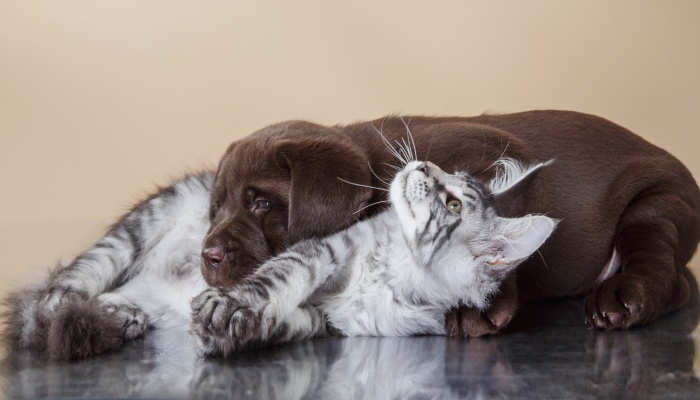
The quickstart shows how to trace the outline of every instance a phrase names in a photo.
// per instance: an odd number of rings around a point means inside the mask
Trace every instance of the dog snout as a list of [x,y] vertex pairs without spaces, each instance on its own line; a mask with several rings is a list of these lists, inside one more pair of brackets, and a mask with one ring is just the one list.
[[202,257],[207,268],[215,270],[223,260],[225,255],[224,249],[220,246],[211,246],[206,248],[202,250]]

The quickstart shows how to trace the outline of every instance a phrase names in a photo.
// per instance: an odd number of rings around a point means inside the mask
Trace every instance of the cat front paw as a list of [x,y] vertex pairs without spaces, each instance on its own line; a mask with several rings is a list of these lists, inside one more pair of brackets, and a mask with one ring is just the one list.
[[56,360],[78,360],[92,357],[121,349],[129,341],[145,335],[148,326],[146,314],[139,308],[131,304],[119,295],[114,293],[106,293],[97,298],[86,301],[63,302],[57,309],[54,316],[49,320],[46,335],[46,352],[49,358]]
[[226,292],[220,289],[208,289],[192,301],[192,333],[197,337],[199,352],[205,356],[227,356],[231,353],[259,346],[265,339],[265,326],[263,318],[263,312],[265,305],[253,300],[243,293],[231,292]]

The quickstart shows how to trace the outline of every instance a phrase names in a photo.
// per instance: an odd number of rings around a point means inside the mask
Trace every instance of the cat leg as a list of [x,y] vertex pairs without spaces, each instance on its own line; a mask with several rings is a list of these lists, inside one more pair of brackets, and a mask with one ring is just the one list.
[[[127,233],[127,229],[116,226],[92,248],[80,255],[70,264],[52,272],[47,282],[11,295],[5,300],[9,307],[5,317],[5,326],[3,338],[11,348],[26,348],[41,352],[46,351],[48,338],[53,338],[54,348],[59,346],[59,338],[71,322],[75,322],[76,330],[85,324],[92,326],[100,323],[100,312],[95,309],[95,304],[89,303],[89,299],[105,291],[115,281],[128,278],[129,273],[123,273],[132,267],[137,250],[135,242]],[[72,357],[73,352],[69,350],[64,353],[56,353],[52,358],[63,359]],[[87,320],[78,318],[81,312],[85,312]],[[72,348],[70,342],[66,342],[67,348]],[[67,330],[69,335],[74,330]]]
[[585,300],[586,325],[600,329],[627,328],[648,323],[664,314],[677,309],[689,300],[689,285],[684,272],[685,266],[695,250],[700,232],[700,214],[698,202],[686,199],[679,194],[659,189],[639,198],[628,206],[619,222],[614,243],[621,257],[621,272],[602,282]]
[[153,248],[173,227],[185,215],[192,219],[192,223],[202,223],[204,232],[208,225],[207,214],[212,177],[212,172],[185,177],[141,202],[125,215],[91,248],[81,254],[68,265],[60,267],[51,273],[46,283],[32,286],[11,295],[4,300],[7,305],[4,319],[3,340],[12,348],[27,348],[42,352],[46,349],[48,330],[60,307],[67,304],[77,304],[81,308],[86,301],[127,282],[141,270],[143,256]]
[[62,302],[78,299],[86,300],[107,290],[116,284],[127,280],[138,272],[140,266],[135,262],[143,250],[149,234],[154,234],[155,223],[142,214],[155,213],[159,202],[153,200],[137,208],[123,218],[94,246],[78,256],[72,263],[57,270],[50,277],[46,295],[42,301],[41,306],[42,311],[51,314]]
[[222,322],[216,320],[217,310],[219,306],[226,308],[224,303],[216,303],[210,315],[212,319],[193,325],[198,351],[203,356],[210,357],[214,356],[227,357],[236,352],[249,350],[327,335],[327,325],[325,315],[317,308],[310,305],[303,305],[293,310],[281,321],[266,319],[263,314],[249,309],[238,309],[231,315],[229,323],[224,323],[229,331],[224,333],[221,327],[216,326]]
[[205,291],[192,301],[192,330],[205,344],[212,339],[228,337],[235,342],[239,336],[268,337],[272,329],[280,321],[284,321],[321,286],[326,283],[337,267],[336,252],[328,242],[316,239],[298,243],[287,251],[267,261],[252,274],[230,290],[212,288]]
[[297,308],[292,312],[282,321],[277,323],[271,328],[267,338],[264,339],[266,344],[280,344],[295,341],[304,340],[327,335],[327,321],[325,316],[321,310],[311,305],[305,304]]
[[50,321],[48,330],[46,352],[51,359],[60,360],[74,360],[88,358],[120,349],[127,342],[142,336],[148,327],[146,315],[124,297],[117,293],[105,293],[88,301],[79,301],[62,304],[57,310],[55,317]]
[[142,266],[138,261],[141,256],[151,248],[169,231],[178,220],[180,214],[201,208],[204,216],[206,214],[211,183],[211,173],[206,173],[187,177],[157,192],[138,204],[118,221],[94,246],[81,254],[71,263],[56,270],[50,276],[45,295],[39,305],[39,310],[49,317],[60,304],[66,301],[91,298],[122,284],[138,273]]
[[461,306],[451,310],[445,315],[445,331],[447,336],[458,337],[479,337],[487,335],[495,334],[505,329],[516,313],[519,305],[516,275],[513,273],[506,278],[502,284],[499,292],[486,310],[480,310],[474,307]]

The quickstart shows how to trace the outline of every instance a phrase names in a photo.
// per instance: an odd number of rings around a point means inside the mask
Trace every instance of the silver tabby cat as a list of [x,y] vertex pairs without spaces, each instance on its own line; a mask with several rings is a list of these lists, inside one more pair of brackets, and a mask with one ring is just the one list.
[[263,265],[258,272],[230,291],[208,289],[199,271],[201,242],[209,226],[208,213],[212,173],[188,176],[143,201],[114,225],[102,239],[70,263],[55,270],[46,281],[15,293],[8,300],[4,336],[10,347],[36,350],[56,359],[80,359],[119,349],[126,343],[147,333],[148,329],[174,325],[190,328],[197,336],[203,355],[227,355],[237,350],[326,334],[331,330],[347,335],[444,334],[443,316],[446,310],[460,302],[484,309],[506,275],[547,240],[557,222],[541,215],[507,219],[497,216],[492,202],[548,163],[527,168],[512,160],[500,160],[501,173],[484,187],[466,174],[447,174],[434,165],[415,161],[406,164],[411,152],[406,150],[401,158],[406,167],[394,178],[390,192],[392,206],[387,211],[326,239],[301,242]]
[[500,160],[505,171],[485,187],[466,173],[448,174],[430,162],[410,161],[394,176],[389,189],[390,206],[386,211],[327,238],[303,241],[268,261],[234,288],[225,290],[210,288],[192,301],[192,328],[202,354],[227,356],[241,350],[325,335],[331,332],[343,335],[400,336],[422,334],[445,335],[444,316],[449,309],[459,304],[485,309],[507,275],[541,246],[556,228],[557,220],[541,215],[530,215],[517,218],[504,218],[497,215],[494,202],[497,197],[547,164],[524,168],[511,160]]
[[188,176],[161,190],[138,204],[115,224],[96,244],[66,265],[58,266],[45,281],[16,292],[7,299],[3,336],[9,348],[34,350],[54,359],[80,359],[119,349],[126,343],[147,333],[148,329],[175,325],[187,328],[190,318],[190,301],[208,287],[200,272],[200,257],[202,241],[209,227],[209,199],[214,173],[206,173]]

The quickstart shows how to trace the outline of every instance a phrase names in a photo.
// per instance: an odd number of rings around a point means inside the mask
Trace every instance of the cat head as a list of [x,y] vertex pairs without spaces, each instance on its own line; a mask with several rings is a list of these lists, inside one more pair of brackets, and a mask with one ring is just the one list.
[[549,163],[542,163],[526,169],[512,160],[505,159],[498,162],[503,170],[491,181],[486,186],[466,173],[458,172],[450,175],[431,162],[412,161],[396,174],[391,183],[389,196],[398,216],[403,234],[419,264],[443,275],[445,281],[460,280],[463,284],[475,286],[482,295],[471,302],[477,306],[485,306],[487,299],[512,270],[529,257],[544,243],[554,230],[559,221],[542,215],[528,215],[517,218],[506,218],[498,215],[496,204],[499,198],[506,195]]

